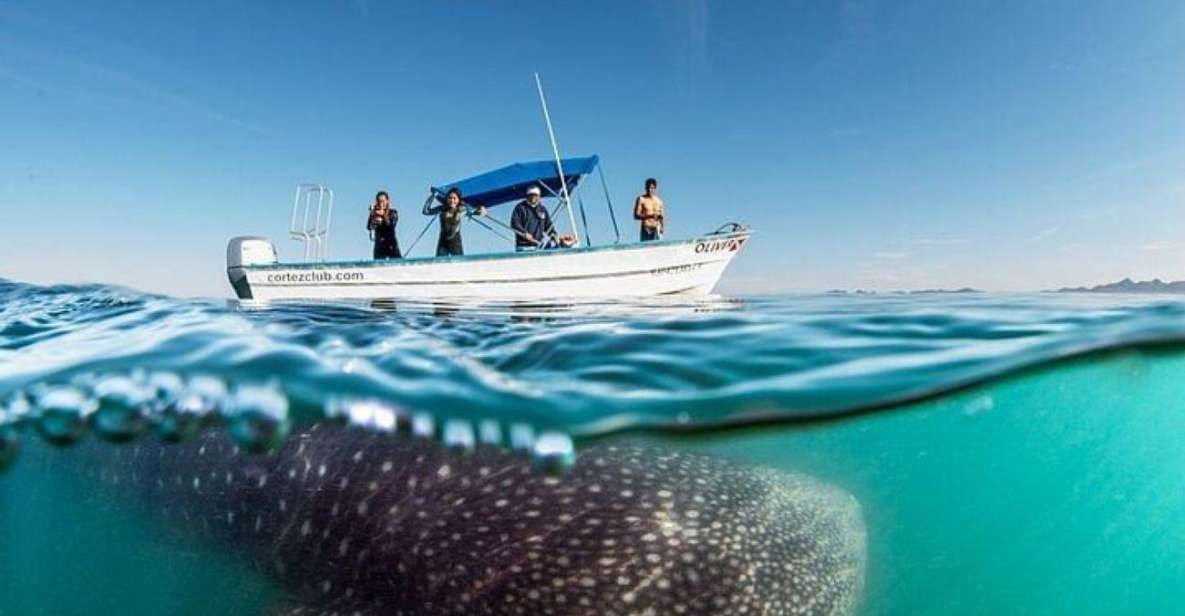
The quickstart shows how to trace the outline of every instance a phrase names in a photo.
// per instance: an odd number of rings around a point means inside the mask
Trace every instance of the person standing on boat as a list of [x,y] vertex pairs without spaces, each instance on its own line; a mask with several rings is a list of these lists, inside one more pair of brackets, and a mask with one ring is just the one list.
[[[432,202],[425,204],[423,215],[439,215],[440,231],[436,252],[436,256],[460,256],[464,253],[460,230],[462,217],[471,210],[469,205],[463,203],[460,189],[453,187],[447,191],[444,204],[437,204]],[[485,207],[479,207],[472,210],[475,215],[482,217],[485,213]]]
[[376,194],[375,203],[371,206],[368,219],[367,228],[374,243],[373,259],[398,259],[402,258],[396,235],[396,228],[398,220],[398,212],[391,206],[387,191],[380,191]]
[[546,248],[559,244],[560,238],[558,237],[549,213],[541,201],[541,191],[538,186],[532,186],[527,189],[525,200],[519,202],[515,207],[511,217],[511,227],[515,234],[516,251],[532,250]]
[[665,231],[664,202],[657,196],[657,181],[653,178],[648,178],[645,182],[645,192],[637,197],[634,209],[634,218],[640,221],[641,225],[640,240],[644,242],[660,239]]

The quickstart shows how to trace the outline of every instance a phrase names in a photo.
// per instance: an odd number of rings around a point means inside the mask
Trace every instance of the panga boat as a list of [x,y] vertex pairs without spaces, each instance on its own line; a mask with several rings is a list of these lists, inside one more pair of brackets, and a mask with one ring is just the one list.
[[[589,245],[520,252],[365,261],[329,261],[325,259],[334,193],[324,186],[305,184],[296,189],[289,236],[304,243],[304,262],[280,263],[273,243],[266,238],[249,236],[232,238],[227,249],[228,278],[240,300],[304,299],[389,299],[430,300],[439,299],[534,300],[652,296],[672,294],[709,294],[751,234],[746,227],[730,222],[713,232],[688,239],[622,243],[606,188],[605,195],[618,242],[600,246]],[[571,202],[583,179],[599,168],[598,156],[518,163],[473,177],[432,187],[428,199],[442,201],[450,187],[460,188],[468,206],[489,208],[521,200],[529,186],[537,186],[556,201],[555,210],[566,207],[573,232],[577,230]],[[468,219],[498,234],[491,224],[507,227],[491,214]],[[581,219],[588,221],[581,201]],[[511,244],[513,238],[500,234]]]

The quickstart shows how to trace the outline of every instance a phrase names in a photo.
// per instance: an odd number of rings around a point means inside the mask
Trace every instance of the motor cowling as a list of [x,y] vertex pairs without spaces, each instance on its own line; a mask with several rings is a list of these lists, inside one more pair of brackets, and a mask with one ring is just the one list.
[[271,241],[264,237],[252,236],[233,237],[228,244],[227,251],[227,271],[229,280],[237,295],[241,299],[253,299],[244,269],[245,266],[270,265],[278,262],[276,250]]

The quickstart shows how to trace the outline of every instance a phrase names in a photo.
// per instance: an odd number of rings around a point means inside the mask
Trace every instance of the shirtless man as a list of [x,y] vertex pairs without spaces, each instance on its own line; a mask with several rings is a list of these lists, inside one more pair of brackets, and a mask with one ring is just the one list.
[[657,181],[653,178],[648,178],[645,182],[645,192],[636,199],[634,209],[634,218],[641,222],[640,240],[644,242],[660,239],[665,230],[664,204],[657,194]]

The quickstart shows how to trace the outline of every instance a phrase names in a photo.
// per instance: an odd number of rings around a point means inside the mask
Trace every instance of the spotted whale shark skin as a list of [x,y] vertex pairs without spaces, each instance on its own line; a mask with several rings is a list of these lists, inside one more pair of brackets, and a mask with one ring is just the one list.
[[182,444],[141,443],[105,448],[93,472],[109,488],[134,495],[165,521],[246,558],[282,586],[291,599],[274,614],[845,614],[855,611],[863,588],[866,538],[860,507],[851,495],[807,477],[646,445],[595,445],[583,450],[575,468],[559,477],[538,472],[525,459],[490,448],[459,454],[427,440],[374,434],[331,424],[319,424],[293,434],[279,450],[263,456],[244,453],[219,430]]

